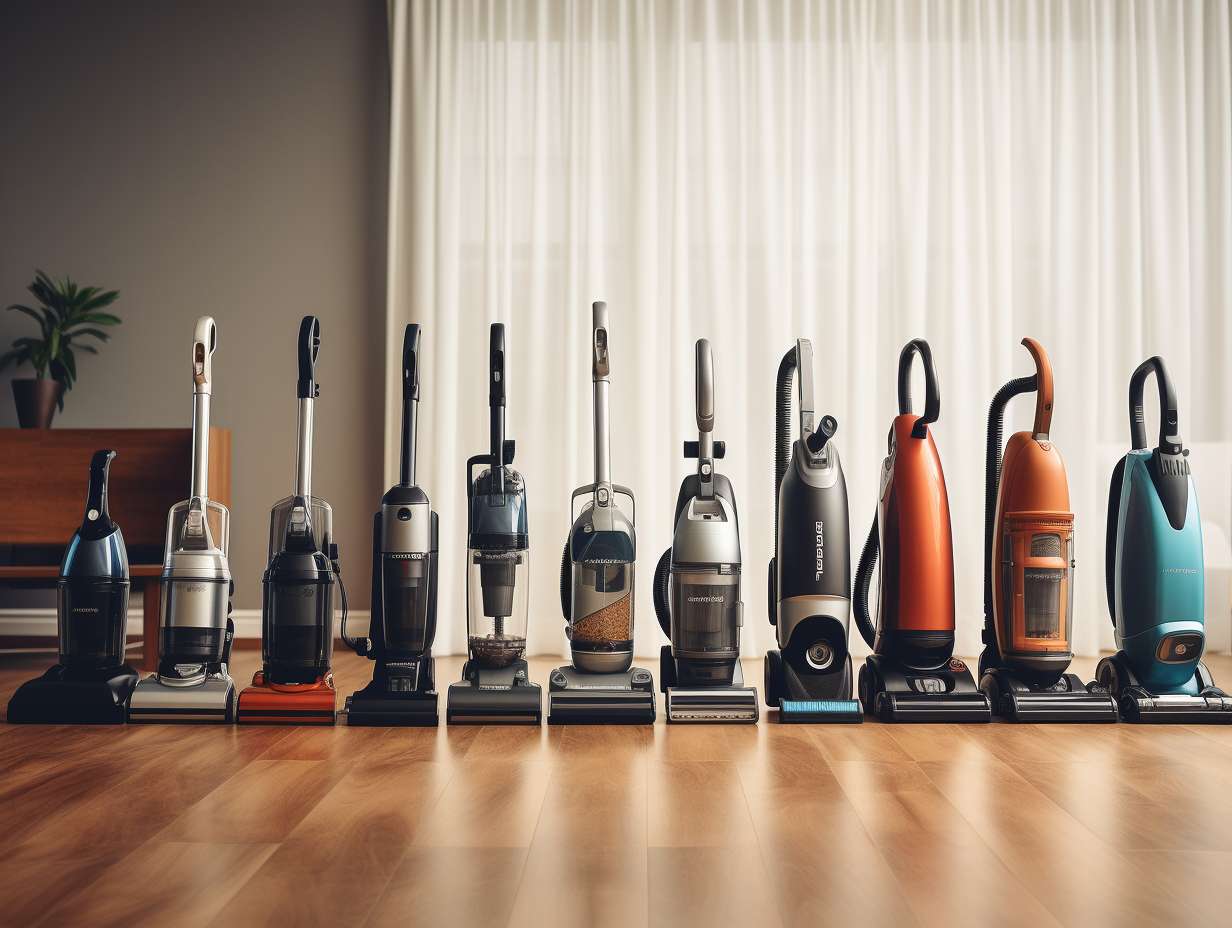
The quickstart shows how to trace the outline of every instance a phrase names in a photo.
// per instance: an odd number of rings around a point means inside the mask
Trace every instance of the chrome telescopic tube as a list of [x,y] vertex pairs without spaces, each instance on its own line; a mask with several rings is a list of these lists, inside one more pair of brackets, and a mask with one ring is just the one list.
[[608,398],[610,369],[608,344],[607,307],[606,302],[598,301],[593,304],[592,367],[594,414],[594,434],[596,501],[603,505],[609,504],[611,497],[609,422],[609,402]]

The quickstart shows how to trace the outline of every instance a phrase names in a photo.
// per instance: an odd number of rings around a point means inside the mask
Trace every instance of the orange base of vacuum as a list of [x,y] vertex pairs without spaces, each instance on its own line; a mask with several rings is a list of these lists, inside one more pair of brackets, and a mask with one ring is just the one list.
[[311,684],[281,684],[267,683],[261,670],[253,676],[252,685],[242,691],[239,697],[237,719],[238,724],[327,725],[335,725],[336,695],[332,674],[327,674]]

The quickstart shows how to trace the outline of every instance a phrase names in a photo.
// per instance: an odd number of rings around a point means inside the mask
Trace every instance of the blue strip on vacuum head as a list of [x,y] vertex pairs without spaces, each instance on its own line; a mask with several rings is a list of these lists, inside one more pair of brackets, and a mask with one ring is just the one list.
[[786,722],[804,722],[813,721],[836,722],[861,722],[863,718],[861,706],[858,700],[829,699],[825,700],[796,700],[780,699],[780,720]]

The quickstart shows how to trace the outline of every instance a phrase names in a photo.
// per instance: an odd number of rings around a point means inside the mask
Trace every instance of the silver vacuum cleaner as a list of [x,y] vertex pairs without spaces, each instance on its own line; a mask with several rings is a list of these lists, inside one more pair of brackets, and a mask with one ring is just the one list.
[[208,498],[209,423],[212,382],[212,358],[218,337],[214,320],[206,316],[197,320],[192,351],[193,411],[193,468],[190,498],[173,506],[169,513],[161,587],[160,663],[157,672],[138,682],[129,704],[129,722],[234,722],[237,691],[227,669],[234,632],[231,614],[232,580],[228,564],[229,513],[225,506]]

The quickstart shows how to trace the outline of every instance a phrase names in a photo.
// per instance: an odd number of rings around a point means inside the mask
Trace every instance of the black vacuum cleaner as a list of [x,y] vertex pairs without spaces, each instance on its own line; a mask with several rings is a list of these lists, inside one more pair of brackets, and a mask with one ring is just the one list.
[[[766,651],[764,684],[767,705],[779,708],[779,721],[813,723],[837,722],[858,723],[864,720],[860,702],[853,698],[853,674],[849,646],[851,572],[848,503],[845,480],[837,448],[833,440],[838,422],[830,415],[815,421],[811,342],[801,338],[782,358],[777,377],[775,464],[775,555],[769,566],[768,620],[775,627],[779,649]],[[792,440],[792,379],[797,381],[799,397],[799,433]]]
[[739,658],[739,636],[743,621],[740,534],[734,492],[728,477],[715,471],[715,461],[725,456],[725,443],[713,440],[714,415],[713,362],[709,341],[701,338],[696,342],[696,418],[699,440],[684,442],[684,458],[697,460],[697,471],[682,480],[675,507],[672,545],[663,554],[655,571],[653,591],[657,618],[670,643],[661,648],[660,685],[665,697],[668,722],[757,722],[759,712],[756,688],[745,685]]
[[92,456],[89,488],[83,521],[66,548],[57,583],[58,608],[59,662],[40,677],[22,684],[8,703],[7,718],[10,723],[124,723],[126,716],[126,703],[138,680],[138,673],[124,662],[124,649],[130,580],[126,547],[119,526],[111,520],[108,509],[108,478],[110,465],[117,453],[112,450],[99,450]]
[[343,628],[343,641],[359,654],[369,656],[375,663],[372,682],[347,698],[345,713],[348,725],[436,726],[439,722],[434,659],[431,653],[437,617],[438,518],[425,491],[415,483],[419,389],[419,325],[409,324],[404,331],[402,365],[402,425],[399,481],[385,493],[373,518],[372,597],[369,637],[352,640]]
[[473,456],[467,462],[468,513],[468,660],[464,666],[461,681],[450,685],[447,697],[447,722],[480,724],[503,723],[541,724],[541,686],[530,681],[525,655],[528,614],[529,555],[526,486],[523,477],[511,467],[515,451],[515,442],[505,438],[506,372],[504,326],[498,322],[490,328],[489,377],[490,453]]

